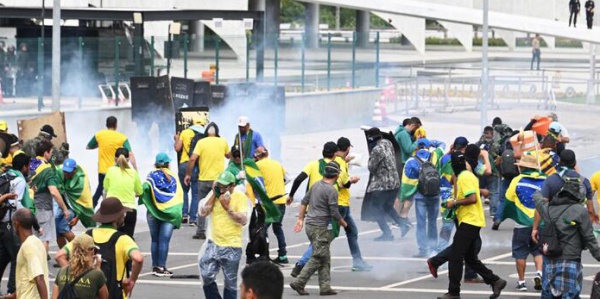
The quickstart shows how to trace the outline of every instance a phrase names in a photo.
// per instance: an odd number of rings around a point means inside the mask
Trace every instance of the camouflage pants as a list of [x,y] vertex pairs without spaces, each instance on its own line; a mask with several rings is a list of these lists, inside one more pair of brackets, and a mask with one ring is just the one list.
[[327,227],[322,227],[305,224],[305,231],[313,247],[313,252],[308,262],[302,270],[295,282],[304,287],[312,275],[318,270],[319,286],[321,291],[326,291],[331,289],[331,281],[330,270],[331,264],[330,245],[333,238],[332,231],[327,229]]

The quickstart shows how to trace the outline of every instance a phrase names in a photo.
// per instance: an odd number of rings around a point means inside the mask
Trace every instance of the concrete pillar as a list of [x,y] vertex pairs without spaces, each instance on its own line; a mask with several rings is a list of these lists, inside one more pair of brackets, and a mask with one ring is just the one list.
[[370,11],[356,10],[356,27],[355,32],[356,30],[357,43],[356,43],[358,47],[364,47],[368,46],[369,41],[370,23]]
[[202,21],[190,21],[190,33],[191,37],[190,44],[190,51],[197,52],[204,52],[204,40],[205,36],[204,31],[205,33],[205,27]]
[[266,0],[265,12],[266,24],[266,39],[268,47],[274,47],[274,42],[279,35],[280,24],[281,6],[281,0]]
[[311,3],[305,3],[305,39],[306,37],[305,46],[307,48],[318,48],[319,34],[319,4]]

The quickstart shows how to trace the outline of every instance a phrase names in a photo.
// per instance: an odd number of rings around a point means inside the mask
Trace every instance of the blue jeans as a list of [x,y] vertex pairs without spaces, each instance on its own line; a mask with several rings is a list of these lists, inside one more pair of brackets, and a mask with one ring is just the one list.
[[[184,162],[186,163],[179,164],[178,174],[180,183],[181,183],[184,195],[183,201],[184,199],[182,210],[183,217],[190,217],[190,223],[195,222],[197,218],[199,198],[198,193],[198,168],[194,167],[191,177],[191,181],[190,185],[185,185],[184,180],[188,164],[188,162]],[[191,203],[189,200],[189,192],[191,188]]]
[[[207,240],[207,247],[199,262],[200,272],[204,285],[203,287],[205,298],[210,299],[220,298],[229,299],[237,299],[237,276],[242,252],[242,248],[226,247],[220,247],[215,244],[211,240]],[[224,296],[221,298],[216,282],[216,277],[222,268],[223,272],[224,282]]]
[[489,212],[491,216],[495,216],[497,212],[499,203],[499,185],[500,177],[491,175],[491,176],[486,177],[486,179],[487,187],[490,193],[489,200],[490,198],[489,208]]
[[273,225],[273,232],[277,238],[278,244],[278,256],[282,257],[287,255],[286,244],[285,236],[282,228],[282,224],[283,218],[285,214],[286,208],[286,204],[276,204],[277,208],[278,208],[281,215],[279,220],[274,223],[266,223],[266,227],[265,231],[268,238],[268,230],[269,226]]
[[512,180],[510,179],[506,179],[502,178],[499,190],[499,202],[497,210],[495,215],[494,216],[494,222],[501,221],[504,207],[506,199],[506,192]]
[[312,254],[313,250],[312,244],[309,245],[309,246],[302,256],[297,262],[297,264],[301,266],[305,266],[308,262]]
[[442,226],[439,235],[438,244],[436,250],[436,251],[440,252],[447,248],[448,247],[450,243],[449,243],[452,232],[455,226],[455,224],[453,220],[449,220],[443,219],[442,222]]
[[435,250],[437,242],[437,218],[439,214],[440,202],[440,196],[428,197],[418,194],[414,198],[416,218],[416,238],[420,253],[428,254],[431,251]]
[[173,233],[174,227],[171,223],[162,221],[152,216],[152,215],[149,211],[147,214],[147,220],[150,232],[151,240],[151,245],[152,267],[166,267],[166,263],[168,255],[169,249],[169,245],[171,237]]

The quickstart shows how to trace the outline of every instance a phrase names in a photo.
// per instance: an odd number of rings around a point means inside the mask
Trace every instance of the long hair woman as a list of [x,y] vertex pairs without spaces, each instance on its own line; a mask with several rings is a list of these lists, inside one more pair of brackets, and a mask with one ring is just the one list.
[[153,275],[160,277],[169,277],[174,274],[166,268],[166,264],[169,248],[170,240],[174,229],[180,228],[182,221],[183,190],[177,176],[170,171],[169,166],[171,160],[166,153],[160,153],[156,156],[155,163],[155,170],[150,172],[143,187],[144,193],[141,198],[141,203],[147,206],[147,220],[150,231],[151,239],[151,251],[153,271]]
[[79,299],[108,299],[108,290],[106,284],[106,279],[103,273],[100,269],[101,262],[100,258],[96,256],[96,247],[91,236],[83,234],[74,238],[72,250],[69,265],[59,270],[53,288],[52,295],[52,299],[57,299],[60,293],[64,289],[65,285],[71,283],[76,279],[79,280],[73,284],[75,293]]
[[130,212],[127,212],[124,225],[118,230],[133,238],[135,230],[137,211],[137,204],[136,197],[142,195],[142,186],[138,172],[129,166],[129,151],[125,148],[116,149],[115,158],[116,165],[111,167],[107,171],[103,184],[105,193],[103,198],[114,197],[118,198],[125,207],[132,209]]

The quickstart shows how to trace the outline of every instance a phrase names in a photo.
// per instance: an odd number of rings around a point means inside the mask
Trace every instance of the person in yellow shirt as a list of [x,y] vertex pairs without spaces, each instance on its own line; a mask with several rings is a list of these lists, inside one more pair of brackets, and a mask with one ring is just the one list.
[[[199,262],[201,276],[203,283],[203,290],[206,298],[237,298],[237,277],[242,251],[242,241],[243,227],[248,221],[247,213],[249,202],[245,194],[235,188],[236,178],[232,173],[225,171],[219,175],[211,194],[201,201],[199,208],[201,217],[210,217],[211,227],[209,237],[206,242],[204,251]],[[216,281],[216,277],[222,269],[224,280],[224,295],[220,295]]]
[[117,131],[117,117],[111,116],[106,119],[106,125],[107,129],[103,130],[97,132],[88,143],[86,149],[89,150],[98,149],[98,186],[93,196],[93,204],[96,208],[99,199],[103,194],[103,184],[108,168],[114,165],[114,159],[116,150],[121,147],[126,148],[129,152],[130,160],[133,168],[137,170],[137,164],[128,139],[125,135]]
[[[458,225],[451,247],[451,256],[449,260],[449,283],[448,292],[437,299],[456,299],[460,298],[460,289],[464,262],[474,270],[484,279],[485,283],[491,286],[493,293],[489,298],[494,299],[499,297],[502,291],[506,286],[507,282],[496,275],[481,262],[477,255],[476,244],[478,239],[480,239],[480,232],[481,228],[485,227],[485,217],[479,189],[479,180],[471,171],[467,170],[467,161],[465,155],[461,153],[456,152],[451,155],[451,165],[455,174],[457,175],[456,186],[455,199],[447,201],[447,208],[457,207],[456,214]],[[428,265],[434,277],[437,277],[437,269],[432,269],[432,265]]]
[[[189,127],[176,135],[174,148],[179,154],[178,176],[181,183],[184,181],[189,160],[198,141],[205,136],[205,132],[206,118],[197,117],[193,119],[193,124]],[[195,224],[197,220],[198,192],[198,178],[199,172],[197,164],[194,163],[192,174],[192,179],[190,184],[182,184],[184,199],[182,210],[183,217],[182,222],[184,224]],[[188,194],[191,189],[191,201]]]
[[47,299],[49,294],[48,289],[48,267],[46,259],[46,251],[43,243],[33,233],[33,226],[36,221],[35,217],[29,209],[21,208],[12,215],[12,223],[14,230],[20,241],[21,245],[17,255],[16,268],[16,296],[20,299]]
[[[273,227],[273,232],[278,240],[278,257],[272,261],[276,263],[281,264],[285,264],[289,263],[287,256],[286,243],[284,232],[282,228],[282,223],[286,208],[285,185],[286,181],[286,172],[282,165],[277,161],[270,158],[267,149],[263,147],[258,147],[254,154],[257,166],[258,166],[263,176],[267,194],[272,200],[279,210],[281,215],[277,222],[272,223]],[[271,223],[267,223],[265,228],[267,232]]]
[[599,170],[592,175],[589,180],[591,184],[593,194],[596,194],[598,202],[599,202],[600,205],[600,193],[598,193],[600,189],[600,170]]
[[[192,172],[195,165],[198,165],[199,172],[198,183],[198,199],[201,200],[205,198],[212,188],[214,182],[225,169],[225,159],[230,157],[230,149],[225,139],[219,136],[219,127],[214,123],[210,123],[207,127],[205,137],[198,141],[188,162],[183,184],[190,186],[192,178]],[[199,216],[196,222],[197,228],[193,239],[206,239],[206,224],[204,216]],[[191,208],[196,209],[198,205],[193,203],[193,198]],[[190,214],[197,214],[196,212],[190,211]]]
[[[107,268],[113,273],[104,273],[107,278],[112,277],[112,280],[107,280],[106,283],[108,290],[109,298],[121,298],[126,299],[131,296],[134,287],[142,268],[144,258],[138,246],[132,238],[123,233],[116,230],[125,224],[125,214],[131,210],[123,205],[118,198],[108,197],[102,201],[98,210],[93,216],[93,220],[101,224],[100,226],[87,231],[86,234],[91,236],[107,264],[111,263]],[[69,260],[70,256],[73,251],[73,243],[71,242],[58,251],[55,258],[60,267],[65,267],[69,265]],[[131,271],[127,274],[127,263],[131,262]],[[107,256],[111,255],[112,259]]]

